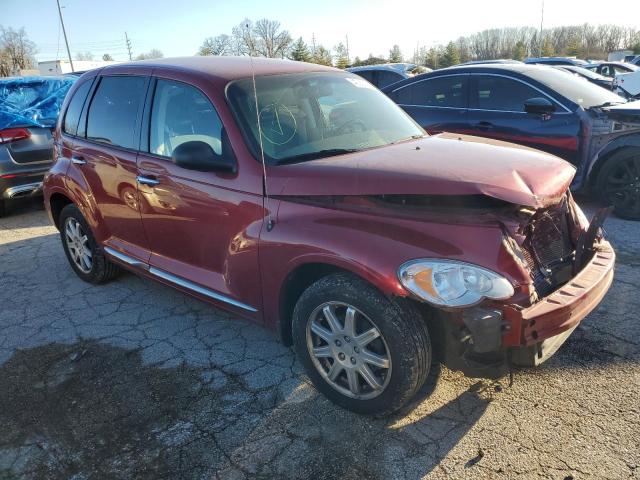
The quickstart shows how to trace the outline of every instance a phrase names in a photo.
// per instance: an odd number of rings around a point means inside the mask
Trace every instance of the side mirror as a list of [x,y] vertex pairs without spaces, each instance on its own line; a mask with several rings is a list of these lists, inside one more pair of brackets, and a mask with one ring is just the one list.
[[176,165],[186,169],[200,171],[212,171],[234,173],[236,172],[236,162],[233,156],[217,154],[208,143],[201,141],[188,141],[177,146],[173,151],[172,160]]
[[526,100],[524,104],[524,111],[531,114],[548,115],[556,111],[556,107],[550,100],[541,97],[537,97]]

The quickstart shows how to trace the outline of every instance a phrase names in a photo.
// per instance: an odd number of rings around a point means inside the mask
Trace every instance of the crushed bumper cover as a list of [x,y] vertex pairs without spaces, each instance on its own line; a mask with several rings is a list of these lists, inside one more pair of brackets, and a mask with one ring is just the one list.
[[535,304],[516,313],[522,327],[521,347],[512,349],[511,359],[514,364],[526,366],[535,366],[549,358],[565,341],[583,318],[596,308],[612,284],[614,273],[615,253],[608,241],[601,241],[596,247],[594,255],[584,268],[564,286]]

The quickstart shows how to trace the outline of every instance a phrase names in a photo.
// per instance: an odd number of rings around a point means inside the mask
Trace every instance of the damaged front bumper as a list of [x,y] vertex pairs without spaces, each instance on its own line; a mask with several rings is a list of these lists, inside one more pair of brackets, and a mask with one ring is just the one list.
[[442,316],[438,325],[443,341],[442,359],[447,366],[473,377],[497,378],[507,373],[509,364],[524,366],[537,366],[555,353],[582,320],[596,308],[612,284],[616,254],[608,241],[601,240],[593,246],[594,254],[577,275],[557,290],[530,306],[524,308],[516,305],[494,305],[490,307],[481,306],[469,309],[460,314],[449,313]]
[[595,247],[594,255],[584,268],[570,281],[552,294],[531,306],[519,311],[513,311],[507,316],[518,322],[522,327],[521,347],[512,349],[511,359],[514,364],[529,366],[538,365],[550,357],[562,344],[583,318],[596,308],[612,284],[614,273],[615,253],[608,241],[600,241]]

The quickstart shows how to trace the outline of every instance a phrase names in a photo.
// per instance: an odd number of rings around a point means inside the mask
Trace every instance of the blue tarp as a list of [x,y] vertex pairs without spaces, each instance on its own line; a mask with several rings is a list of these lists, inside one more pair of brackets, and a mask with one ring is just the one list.
[[0,79],[0,129],[22,126],[30,126],[51,127],[55,126],[59,112],[67,92],[78,77],[21,77],[19,78]]

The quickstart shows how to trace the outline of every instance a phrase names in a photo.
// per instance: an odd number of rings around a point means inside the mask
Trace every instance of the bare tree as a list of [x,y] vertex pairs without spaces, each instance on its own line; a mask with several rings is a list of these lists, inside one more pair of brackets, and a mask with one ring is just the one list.
[[34,56],[37,51],[34,43],[28,39],[26,32],[23,28],[16,30],[9,28],[0,27],[0,71],[9,73],[1,73],[5,76],[9,75],[12,70],[33,68],[36,64]]
[[257,55],[257,40],[254,34],[253,21],[246,19],[238,25],[232,29],[232,33],[239,55],[248,55],[253,56]]
[[198,55],[207,56],[212,56],[232,55],[234,46],[232,37],[226,34],[222,34],[215,37],[206,38],[198,51]]
[[76,59],[80,61],[92,61],[94,58],[93,54],[89,51],[85,52],[78,52],[76,55]]
[[110,54],[106,53],[102,56],[102,60],[105,61],[112,61],[114,60],[112,56]]
[[153,49],[148,52],[140,54],[134,59],[137,60],[142,60],[153,59],[162,58],[164,57],[163,52],[157,49]]
[[253,35],[256,40],[256,50],[259,55],[270,58],[284,58],[288,49],[292,42],[292,38],[287,30],[280,30],[280,22],[266,19],[262,19],[257,21],[253,29]]

